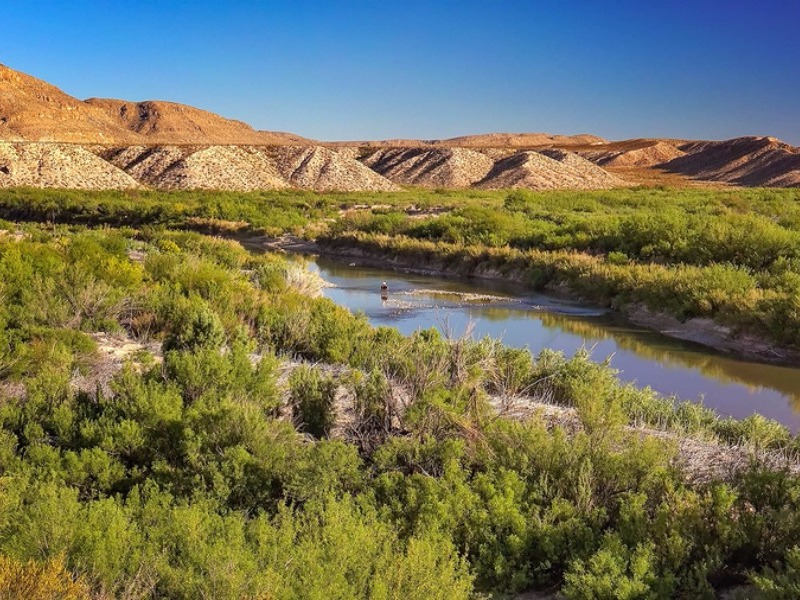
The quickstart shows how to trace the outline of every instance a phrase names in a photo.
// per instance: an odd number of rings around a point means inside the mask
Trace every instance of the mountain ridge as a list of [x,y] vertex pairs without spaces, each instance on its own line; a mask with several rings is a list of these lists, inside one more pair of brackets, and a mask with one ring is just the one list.
[[257,145],[314,145],[315,141],[291,133],[260,131],[241,121],[226,118],[202,109],[173,102],[158,100],[132,101],[95,97],[83,100],[71,96],[52,84],[0,64],[0,138],[4,141],[56,142],[63,143],[91,143],[111,145],[207,144],[214,145],[248,144]]
[[[800,187],[800,149],[770,136],[751,136],[718,141],[647,138],[613,141],[591,134],[564,135],[545,133],[484,133],[443,139],[321,142],[285,132],[256,130],[247,123],[187,105],[161,100],[133,101],[94,97],[81,101],[51,84],[0,64],[0,142],[5,144],[0,163],[0,187],[19,185],[81,185],[81,169],[88,169],[85,185],[150,186],[160,189],[231,189],[236,190],[297,188],[324,191],[392,191],[404,185],[461,189],[471,187],[529,187],[533,189],[592,189],[636,184],[719,185]],[[37,180],[37,160],[43,165],[41,178]],[[24,144],[56,144],[51,148]],[[67,150],[69,143],[83,150]]]

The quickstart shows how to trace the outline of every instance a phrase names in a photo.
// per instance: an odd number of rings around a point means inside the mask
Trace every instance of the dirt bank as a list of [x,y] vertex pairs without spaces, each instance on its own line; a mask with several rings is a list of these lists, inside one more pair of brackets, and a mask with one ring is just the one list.
[[737,332],[708,318],[695,318],[682,321],[670,315],[653,311],[642,304],[632,304],[625,307],[621,311],[630,322],[659,332],[667,336],[708,346],[724,352],[749,359],[777,364],[796,365],[800,364],[800,352],[792,349],[779,347],[765,339],[750,333]]
[[[448,278],[468,278],[519,284],[521,290],[528,289],[528,274],[520,269],[499,270],[488,265],[478,265],[470,270],[468,274],[455,271],[444,259],[430,258],[424,261],[418,256],[408,258],[399,253],[391,252],[376,254],[359,247],[346,247],[327,245],[289,235],[275,238],[242,235],[236,238],[246,247],[255,250],[267,250],[320,255],[345,261],[356,266],[380,268],[415,274]],[[800,352],[791,348],[781,347],[755,334],[736,331],[707,318],[697,318],[681,321],[670,315],[653,311],[642,304],[629,304],[614,308],[633,324],[656,331],[666,336],[700,344],[724,353],[749,360],[793,366],[800,365]],[[570,290],[566,283],[546,287],[546,293],[557,298],[586,301]]]

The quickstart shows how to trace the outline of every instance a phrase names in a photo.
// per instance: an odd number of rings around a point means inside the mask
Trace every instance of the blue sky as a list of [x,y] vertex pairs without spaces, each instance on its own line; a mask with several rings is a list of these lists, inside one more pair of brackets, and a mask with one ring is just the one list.
[[238,1],[234,2],[143,0],[127,2],[91,0],[3,0],[0,52],[1,63],[48,81],[81,98],[96,96],[134,100],[161,99],[187,103],[245,121],[260,129],[281,130],[319,139],[439,138],[496,131],[544,131],[554,133],[592,133],[612,139],[653,136],[718,139],[744,135],[773,135],[800,146],[800,0],[674,0],[670,1],[462,0]]

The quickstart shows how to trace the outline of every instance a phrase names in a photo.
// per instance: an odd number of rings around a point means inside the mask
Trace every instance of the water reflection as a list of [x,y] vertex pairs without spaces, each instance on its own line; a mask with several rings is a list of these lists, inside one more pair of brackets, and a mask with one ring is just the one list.
[[[612,355],[611,365],[619,370],[622,379],[653,388],[660,393],[703,402],[724,414],[742,418],[756,411],[782,422],[796,432],[800,428],[800,369],[738,360],[696,344],[677,340],[624,323],[618,316],[563,300],[531,293],[514,286],[403,274],[387,270],[359,268],[320,258],[310,264],[335,286],[325,289],[325,295],[354,311],[363,311],[374,325],[393,325],[406,335],[420,328],[447,326],[459,333],[473,320],[476,336],[490,335],[516,347],[528,346],[534,353],[548,347],[570,355],[583,347],[593,348],[593,357],[599,361]],[[380,290],[382,280],[388,281],[389,290]]]

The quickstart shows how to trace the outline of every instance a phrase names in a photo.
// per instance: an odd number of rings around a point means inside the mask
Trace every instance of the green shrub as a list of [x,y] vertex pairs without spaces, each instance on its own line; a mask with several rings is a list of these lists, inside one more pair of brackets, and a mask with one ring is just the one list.
[[787,552],[783,564],[765,568],[761,573],[752,573],[751,578],[758,591],[758,598],[766,600],[790,600],[800,597],[800,547],[794,547]]
[[193,296],[187,299],[179,298],[170,312],[171,329],[164,341],[164,351],[181,350],[192,351],[202,349],[219,349],[225,341],[225,332],[219,316],[210,308],[206,302],[197,296]]
[[628,600],[665,597],[657,592],[657,576],[654,570],[655,566],[654,549],[651,544],[641,544],[631,549],[624,546],[616,535],[609,535],[603,541],[601,548],[586,561],[579,560],[574,562],[565,576],[565,584],[562,590],[563,595],[570,600]]
[[336,384],[332,378],[324,375],[317,369],[305,366],[300,366],[290,375],[290,400],[294,422],[304,431],[318,438],[326,437],[335,423],[335,406]]
[[366,432],[375,431],[381,431],[387,433],[391,430],[394,409],[393,405],[392,390],[386,377],[379,370],[372,370],[367,376],[356,381],[354,387],[354,412],[356,413],[358,426]]

